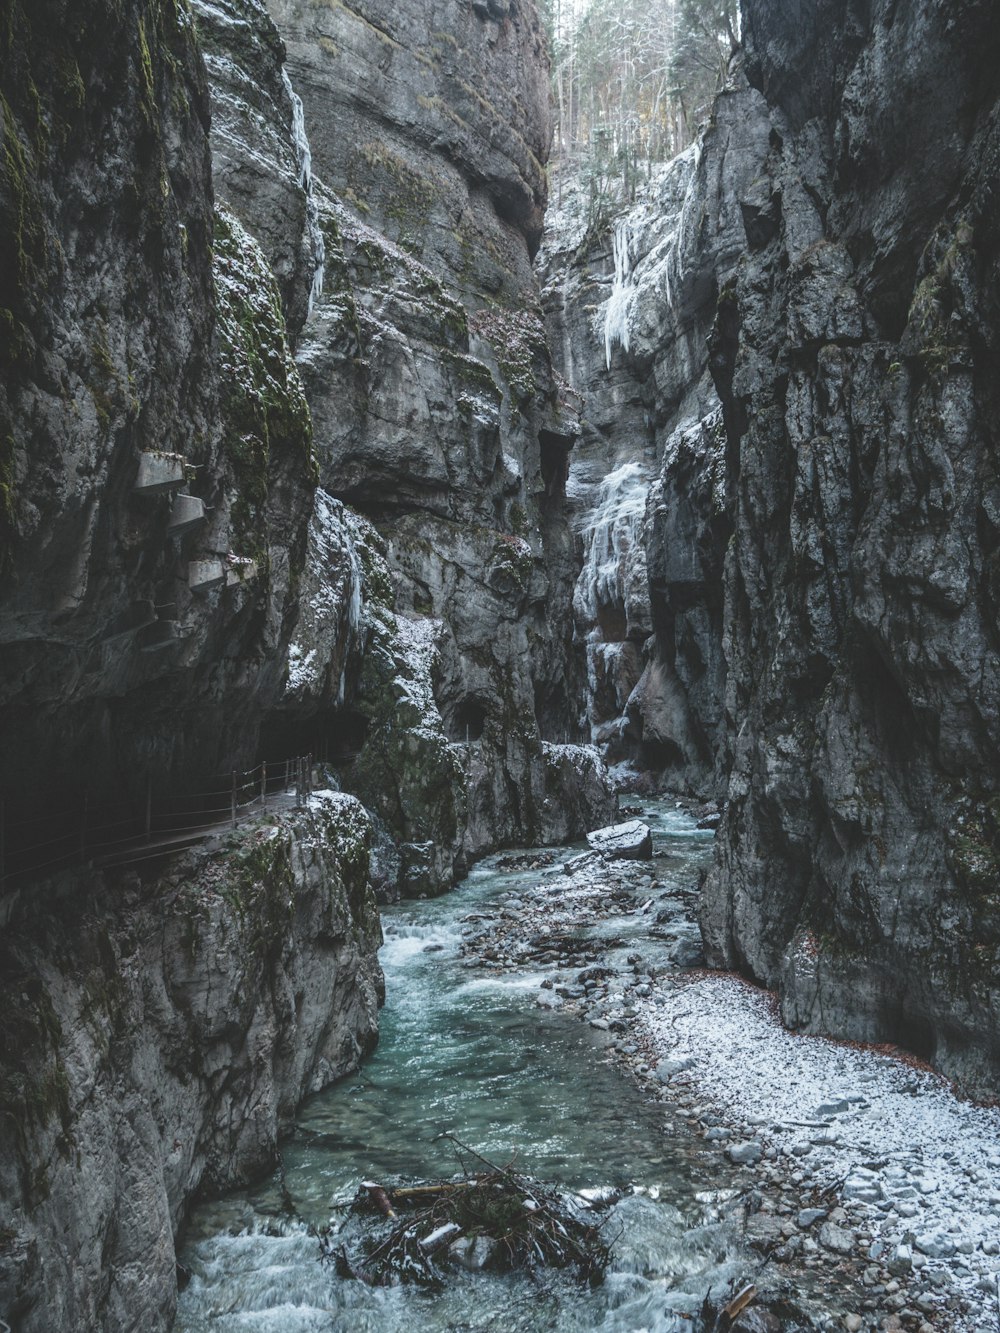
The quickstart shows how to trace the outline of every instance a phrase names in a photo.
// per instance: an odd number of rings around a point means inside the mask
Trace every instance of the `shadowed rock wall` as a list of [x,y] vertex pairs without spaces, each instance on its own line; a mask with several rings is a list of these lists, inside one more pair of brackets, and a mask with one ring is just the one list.
[[725,564],[727,695],[731,777],[717,863],[706,889],[702,924],[713,961],[742,967],[782,991],[785,1020],[808,1029],[900,1041],[975,1088],[995,1087],[998,1071],[998,726],[996,450],[998,76],[999,15],[990,3],[827,3],[807,12],[749,0],[745,25],[747,75],[768,102],[771,141],[758,178],[742,198],[748,251],[724,296],[713,340],[713,372],[725,409],[733,534]]
[[4,1228],[0,1236],[0,1317],[24,1333],[56,1330],[170,1328],[176,1299],[175,1234],[196,1194],[223,1190],[267,1171],[303,1097],[353,1070],[375,1043],[383,983],[376,957],[382,934],[368,872],[371,823],[355,799],[334,794],[313,798],[313,809],[272,827],[258,827],[174,863],[168,877],[143,879],[127,870],[69,880],[29,896],[3,922],[1,985],[5,1021],[0,1053],[0,1097],[6,1126],[0,1142],[0,1194],[4,1201]]

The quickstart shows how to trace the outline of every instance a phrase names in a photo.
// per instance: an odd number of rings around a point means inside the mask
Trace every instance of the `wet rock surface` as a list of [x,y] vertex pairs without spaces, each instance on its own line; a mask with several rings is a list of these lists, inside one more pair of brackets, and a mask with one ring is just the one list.
[[0,1309],[8,1323],[28,1333],[87,1328],[170,1327],[176,1298],[175,1236],[195,1195],[233,1186],[270,1168],[302,1097],[351,1072],[376,1042],[382,978],[376,955],[382,934],[367,872],[371,825],[354,799],[331,794],[314,798],[311,811],[273,824],[259,824],[188,856],[163,879],[129,871],[56,885],[4,925],[2,983],[7,1035],[0,1056],[0,1089],[7,1118],[16,1128],[0,1145],[0,1189],[6,1205],[0,1251]]
[[615,859],[636,860],[652,859],[652,836],[649,827],[640,820],[636,819],[587,833],[587,841],[591,848],[603,856]]
[[977,1092],[997,1087],[997,771],[992,438],[997,246],[991,196],[996,172],[996,71],[983,46],[997,38],[997,16],[974,1],[945,16],[934,3],[876,4],[862,17],[836,0],[806,15],[754,0],[746,6],[745,44],[698,148],[670,166],[614,225],[587,236],[567,202],[544,250],[547,323],[562,373],[588,400],[570,479],[588,559],[575,607],[590,652],[589,720],[610,761],[633,756],[687,790],[725,799],[716,861],[700,915],[710,963],[737,968],[780,991],[785,1019],[798,1028],[901,1043]]
[[734,978],[679,967],[671,960],[670,946],[694,925],[698,899],[693,885],[669,875],[661,843],[651,864],[618,861],[587,853],[548,871],[467,920],[463,948],[470,968],[538,976],[538,1004],[565,1009],[608,1038],[610,1058],[624,1065],[644,1092],[677,1109],[704,1138],[707,1153],[720,1155],[744,1174],[747,1242],[795,1282],[819,1277],[828,1293],[836,1289],[854,1329],[978,1329],[993,1296],[1000,1264],[993,1236],[1000,1196],[981,1187],[991,1176],[997,1130],[996,1112],[964,1105],[937,1077],[896,1056],[861,1051],[787,1033],[781,1027],[775,998]]
[[[784,1019],[798,1028],[901,1042],[973,1090],[995,1089],[998,1069],[995,836],[991,802],[996,788],[996,627],[990,580],[996,537],[982,517],[994,484],[990,421],[996,412],[986,374],[996,337],[996,218],[988,202],[996,169],[996,70],[980,43],[997,39],[997,14],[974,3],[944,15],[932,4],[876,5],[859,29],[836,3],[793,34],[786,13],[752,2],[746,10],[747,76],[766,99],[771,139],[743,213],[771,220],[748,231],[746,253],[721,304],[712,343],[713,374],[724,404],[733,534],[725,574],[727,695],[732,714],[731,773],[717,865],[709,878],[702,917],[710,961],[743,967],[781,992]],[[927,128],[926,153],[909,145]],[[974,110],[957,89],[976,88]]]

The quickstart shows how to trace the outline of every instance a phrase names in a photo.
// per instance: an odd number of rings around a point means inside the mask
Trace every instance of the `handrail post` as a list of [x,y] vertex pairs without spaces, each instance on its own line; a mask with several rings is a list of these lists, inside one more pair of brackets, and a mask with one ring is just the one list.
[[88,816],[89,794],[85,789],[83,799],[83,807],[80,834],[80,853],[82,861],[86,859],[86,848]]
[[231,806],[231,817],[232,827],[235,828],[237,823],[237,800],[236,796],[237,784],[237,775],[235,769],[232,773]]
[[267,766],[266,761],[262,761],[261,768],[261,793],[262,809],[266,810],[267,806]]
[[151,773],[147,773],[146,801],[145,818],[145,836],[147,843],[151,840],[152,789],[152,780]]
[[4,888],[6,874],[5,869],[5,840],[6,818],[6,806],[4,797],[0,795],[0,892]]

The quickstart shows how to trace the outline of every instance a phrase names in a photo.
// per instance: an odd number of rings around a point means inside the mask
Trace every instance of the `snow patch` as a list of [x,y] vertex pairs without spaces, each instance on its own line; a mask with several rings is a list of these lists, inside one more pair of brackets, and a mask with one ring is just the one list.
[[660,1056],[694,1062],[682,1076],[720,1115],[776,1148],[779,1157],[808,1170],[811,1187],[836,1189],[881,1241],[882,1264],[909,1231],[915,1233],[917,1264],[930,1276],[946,1264],[956,1289],[985,1306],[984,1283],[995,1287],[1000,1265],[996,1244],[1000,1211],[1000,1109],[977,1106],[959,1099],[940,1077],[880,1052],[790,1032],[781,1025],[773,998],[732,977],[705,977],[658,989],[648,998],[634,998],[638,1025],[649,1033]]

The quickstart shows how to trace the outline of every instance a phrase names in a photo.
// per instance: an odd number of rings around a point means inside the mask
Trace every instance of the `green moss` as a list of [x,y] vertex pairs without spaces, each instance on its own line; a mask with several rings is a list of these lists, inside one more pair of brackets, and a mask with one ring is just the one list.
[[443,349],[442,358],[456,376],[462,386],[469,390],[475,395],[482,395],[499,403],[502,395],[493,374],[485,363],[474,357],[463,353],[453,353]]
[[92,398],[101,428],[105,433],[109,431],[114,413],[121,398],[121,385],[109,348],[106,323],[99,318],[96,322],[90,344],[92,371],[87,386]]
[[149,126],[155,126],[157,119],[156,86],[151,53],[144,19],[140,19],[138,27],[141,99],[143,113]]
[[543,322],[537,311],[525,309],[513,311],[497,307],[479,311],[470,317],[469,328],[489,343],[501,372],[508,384],[515,405],[522,407],[539,392],[539,373],[550,369],[548,342]]
[[15,457],[15,441],[11,432],[5,432],[0,435],[0,576],[6,572],[12,557],[12,549],[16,526],[15,481],[14,477]]
[[27,360],[34,346],[27,325],[27,319],[47,267],[48,251],[45,217],[37,182],[37,166],[21,139],[16,120],[8,100],[0,93],[0,132],[3,136],[0,151],[0,228],[5,233],[7,255],[0,278],[0,316],[8,340],[8,353],[16,364]]
[[403,51],[401,44],[387,32],[355,9],[344,0],[308,0],[314,8],[324,8],[345,13],[362,25],[375,39],[391,50],[396,51]]
[[955,304],[954,285],[955,274],[962,264],[973,239],[971,223],[961,218],[951,231],[941,230],[930,241],[924,255],[929,269],[916,288],[909,312],[905,343],[933,383],[940,383],[947,375],[953,363],[962,356],[965,350],[952,318]]
[[413,167],[401,156],[383,143],[370,141],[361,145],[351,156],[347,173],[348,185],[357,197],[370,196],[373,183],[381,181],[382,213],[387,220],[395,223],[401,234],[409,228],[421,230],[426,226],[430,212],[440,193],[436,183]]
[[319,477],[313,446],[311,418],[299,375],[290,352],[277,284],[259,247],[221,204],[215,214],[214,272],[220,351],[220,379],[224,388],[225,448],[236,493],[232,507],[233,537],[242,555],[256,559],[263,570],[267,566],[267,504],[272,469],[284,459],[297,462],[314,485]]
[[349,509],[345,509],[345,517],[351,529],[352,540],[361,565],[364,601],[370,612],[385,621],[393,609],[395,597],[393,581],[388,562],[388,552],[385,542],[371,523]]
[[236,855],[230,857],[226,864],[227,876],[220,892],[232,910],[244,943],[244,957],[248,963],[268,961],[281,954],[288,940],[289,928],[294,910],[295,881],[291,861],[292,840],[289,831],[266,828],[253,831]]
[[491,583],[499,574],[506,575],[520,593],[527,591],[534,567],[534,557],[531,547],[523,537],[498,532],[490,557]]

